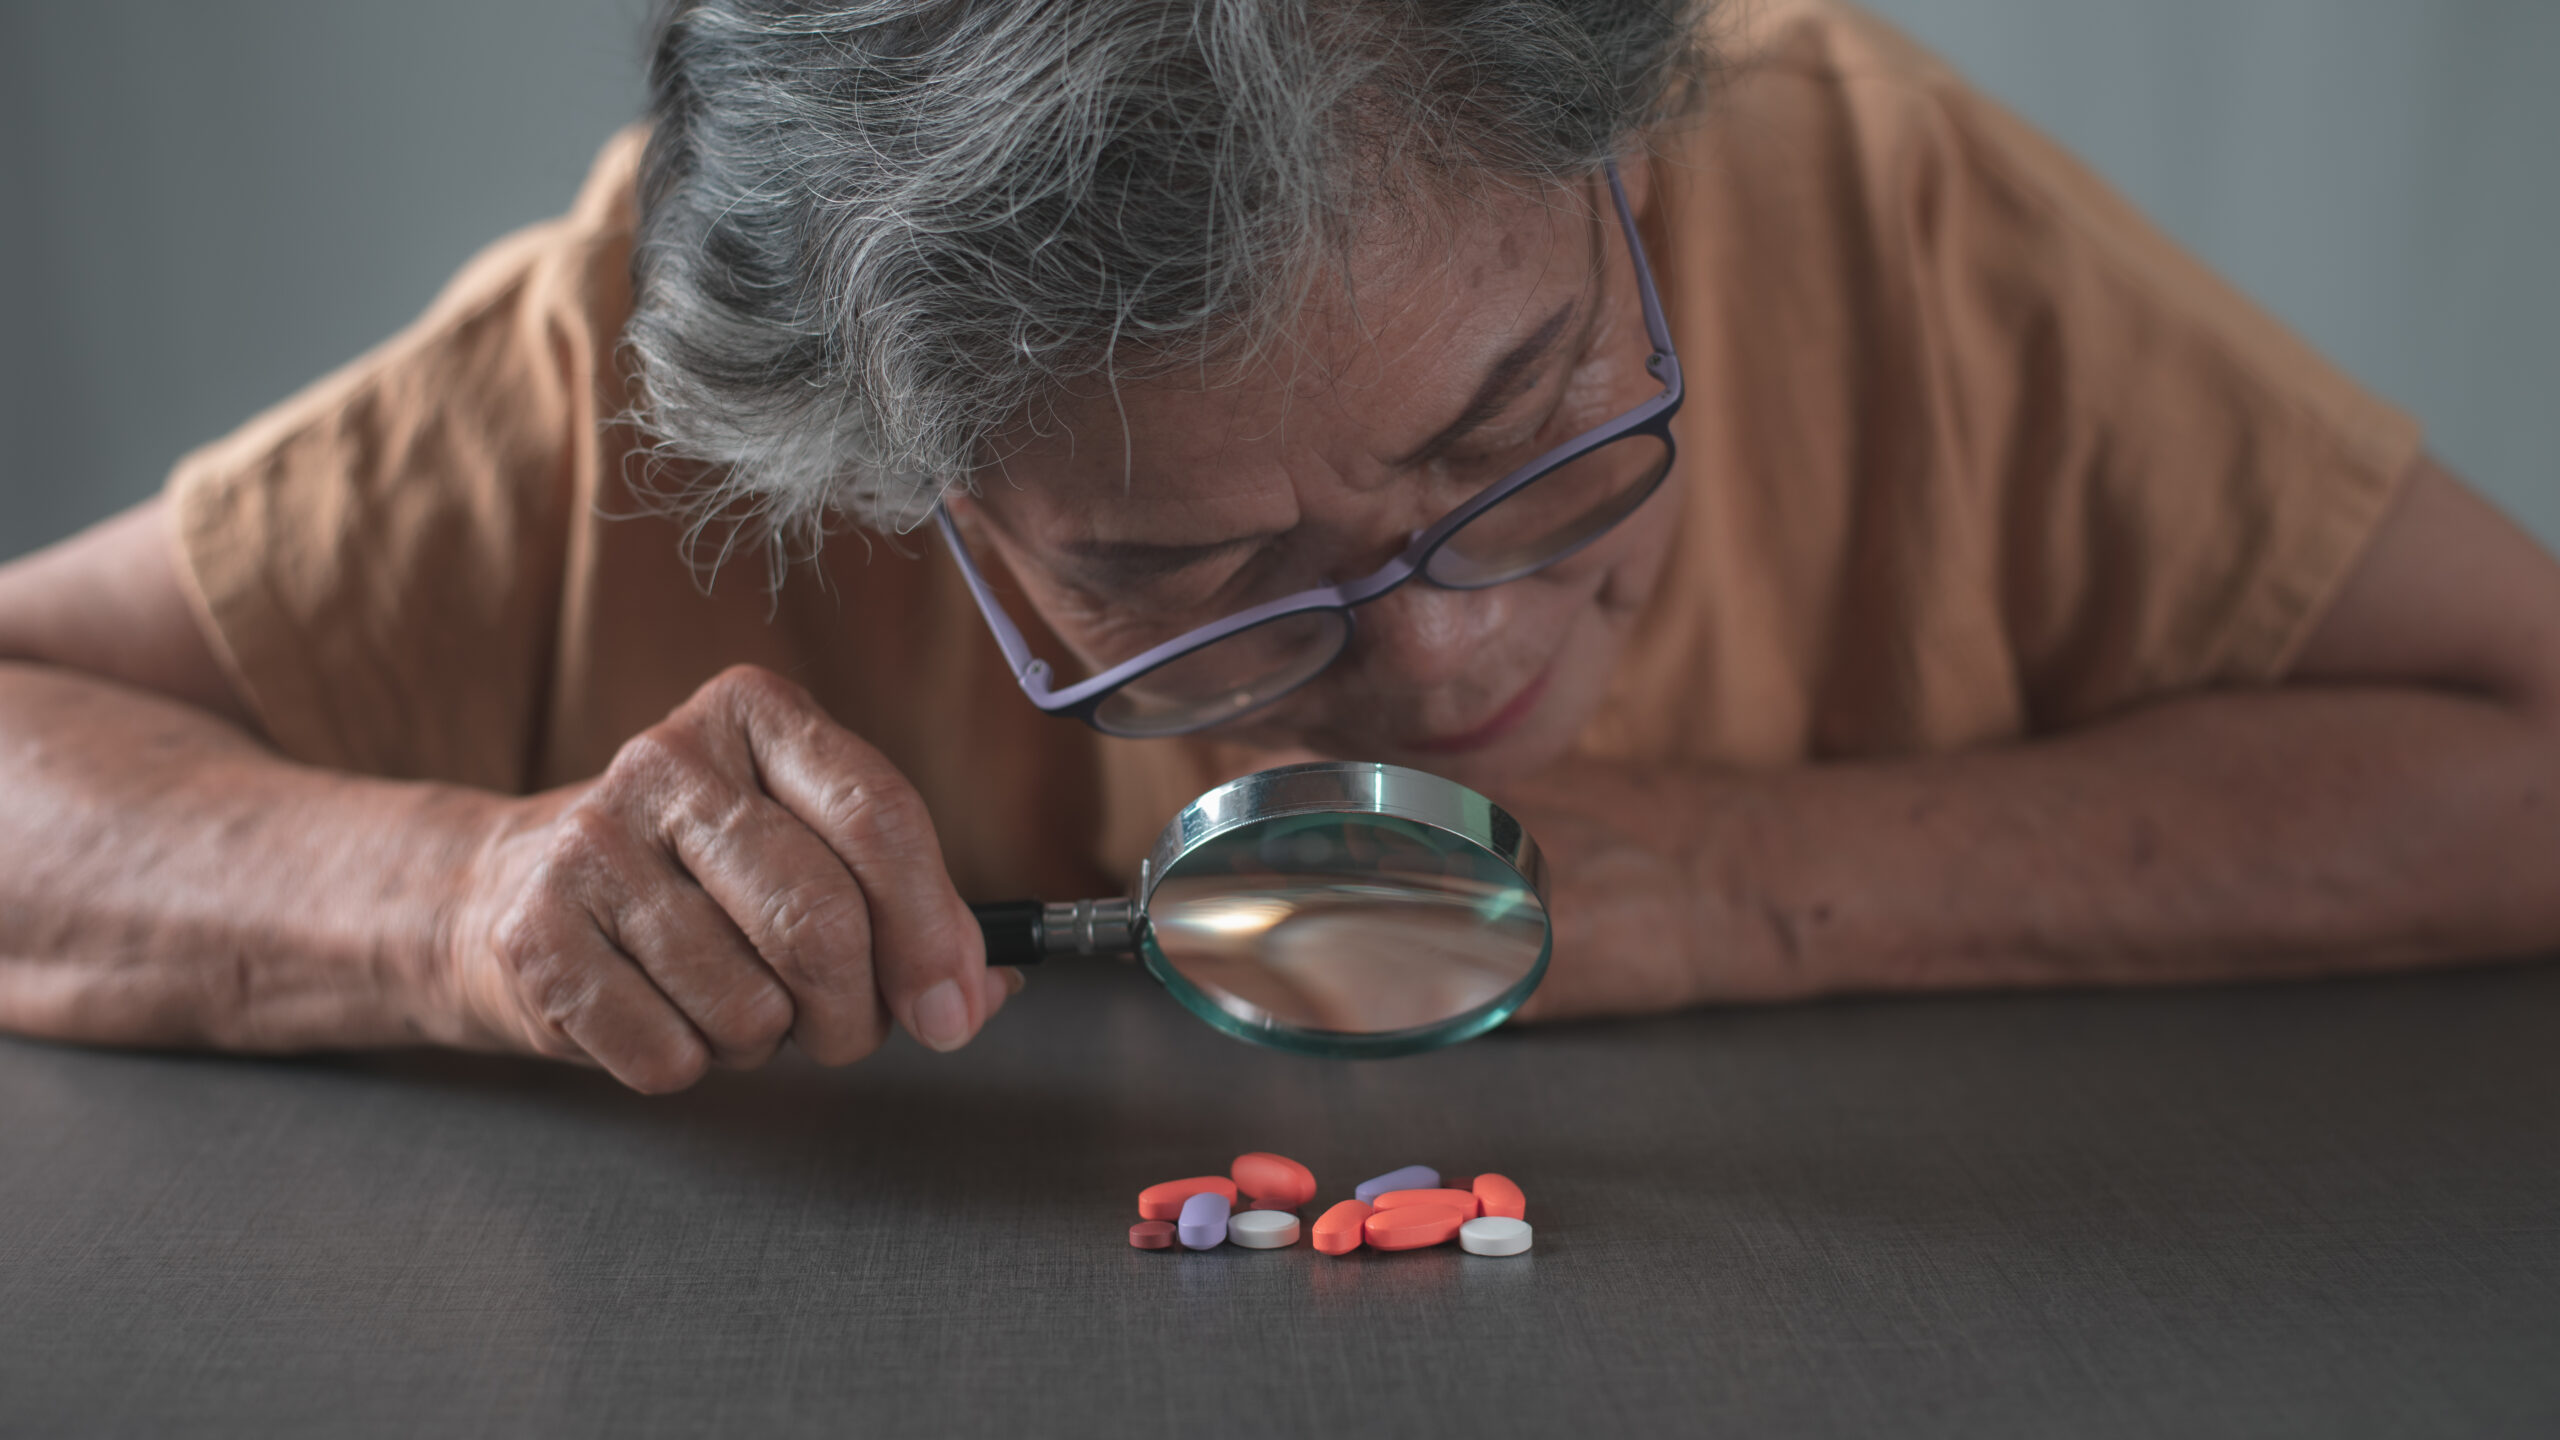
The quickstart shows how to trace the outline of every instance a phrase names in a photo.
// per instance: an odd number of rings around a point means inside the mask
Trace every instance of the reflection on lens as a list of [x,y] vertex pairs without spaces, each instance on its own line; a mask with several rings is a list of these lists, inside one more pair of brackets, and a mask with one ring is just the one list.
[[1243,827],[1186,853],[1150,894],[1147,941],[1158,959],[1220,1010],[1249,1027],[1371,1037],[1444,1025],[1508,1001],[1537,973],[1549,941],[1543,902],[1518,874],[1476,846],[1444,832],[1385,816],[1334,814],[1286,818]]
[[1534,481],[1476,517],[1446,539],[1426,564],[1430,578],[1441,585],[1470,588],[1494,585],[1524,575],[1589,542],[1619,522],[1651,496],[1669,470],[1672,454],[1669,444],[1659,436],[1641,434],[1624,437],[1585,454]]
[[1331,663],[1348,638],[1348,622],[1338,610],[1315,610],[1288,615],[1221,640],[1140,676],[1104,700],[1095,713],[1096,724],[1110,733],[1140,737],[1177,733],[1240,716],[1285,694]]
[[1178,926],[1208,936],[1250,939],[1261,935],[1290,917],[1293,909],[1287,901],[1274,898],[1242,898],[1205,896],[1184,903]]

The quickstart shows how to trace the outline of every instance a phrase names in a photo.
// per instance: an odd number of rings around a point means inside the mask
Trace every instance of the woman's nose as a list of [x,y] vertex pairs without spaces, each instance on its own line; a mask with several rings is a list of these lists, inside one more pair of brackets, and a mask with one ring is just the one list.
[[1413,582],[1357,610],[1357,627],[1349,661],[1361,667],[1373,688],[1409,690],[1433,688],[1460,675],[1492,635],[1501,628],[1507,603],[1500,590],[1456,591]]

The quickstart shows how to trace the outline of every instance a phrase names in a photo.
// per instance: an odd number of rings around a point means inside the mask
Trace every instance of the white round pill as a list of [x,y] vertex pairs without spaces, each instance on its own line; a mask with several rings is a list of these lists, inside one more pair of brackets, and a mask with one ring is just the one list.
[[1482,1217],[1464,1223],[1459,1232],[1459,1245],[1468,1253],[1489,1256],[1508,1256],[1520,1254],[1532,1248],[1533,1228],[1523,1220],[1501,1217]]
[[1237,1246],[1258,1249],[1283,1248],[1297,1243],[1301,1234],[1300,1220],[1295,1214],[1268,1209],[1246,1211],[1232,1216],[1228,1223],[1228,1240]]

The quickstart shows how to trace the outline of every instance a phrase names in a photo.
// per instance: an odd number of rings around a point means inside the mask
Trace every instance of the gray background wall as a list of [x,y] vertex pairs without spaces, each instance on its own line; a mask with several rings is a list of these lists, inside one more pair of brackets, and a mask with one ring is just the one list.
[[[481,242],[564,206],[595,147],[638,107],[641,0],[0,0],[0,556],[43,544],[150,492],[175,456],[352,356],[400,325]],[[1875,0],[1880,8],[2094,163],[2178,236],[2368,383],[2426,419],[2439,450],[2554,545],[2560,544],[2560,2],[2511,0]]]

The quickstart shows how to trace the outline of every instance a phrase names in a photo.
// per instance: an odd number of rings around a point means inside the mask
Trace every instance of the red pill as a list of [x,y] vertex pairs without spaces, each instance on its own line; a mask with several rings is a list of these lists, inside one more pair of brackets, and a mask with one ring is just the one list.
[[1143,1219],[1171,1221],[1179,1219],[1184,1203],[1193,1195],[1206,1192],[1219,1192],[1232,1206],[1239,1196],[1232,1180],[1220,1176],[1206,1176],[1166,1182],[1145,1188],[1138,1197],[1138,1208]]
[[1381,1211],[1419,1206],[1439,1206],[1457,1210],[1463,1219],[1475,1219],[1480,1213],[1480,1206],[1476,1196],[1469,1191],[1448,1189],[1413,1189],[1387,1192],[1376,1197],[1373,1202]]
[[1362,1244],[1364,1222],[1376,1212],[1376,1207],[1355,1199],[1338,1202],[1315,1222],[1312,1232],[1312,1246],[1320,1252],[1330,1255],[1345,1255]]
[[1286,1157],[1266,1152],[1252,1152],[1235,1157],[1230,1173],[1238,1190],[1274,1209],[1293,1210],[1311,1201],[1317,1191],[1317,1182],[1308,1168]]
[[1173,1245],[1177,1229],[1172,1223],[1158,1220],[1148,1220],[1132,1226],[1129,1232],[1129,1242],[1134,1248],[1149,1249],[1167,1249]]
[[1471,1190],[1478,1200],[1483,1216],[1525,1220],[1525,1196],[1519,1187],[1505,1176],[1489,1173],[1476,1177]]
[[1363,1222],[1363,1238],[1370,1247],[1384,1251],[1395,1251],[1439,1245],[1454,1239],[1468,1218],[1451,1205],[1415,1204],[1401,1207],[1379,1209]]

